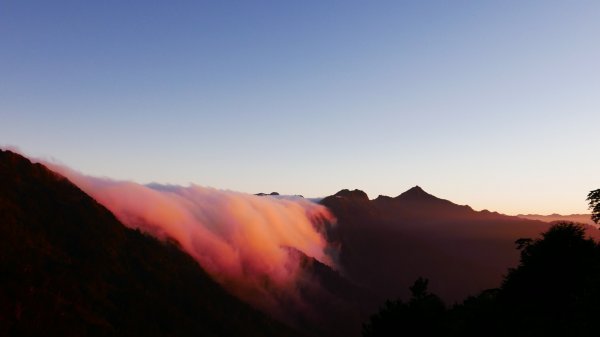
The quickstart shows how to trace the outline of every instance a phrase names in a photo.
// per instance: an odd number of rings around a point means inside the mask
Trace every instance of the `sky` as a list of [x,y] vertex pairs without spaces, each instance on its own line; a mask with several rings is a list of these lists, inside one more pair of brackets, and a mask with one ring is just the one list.
[[600,186],[598,138],[600,110],[600,2],[580,0],[562,1],[249,1],[6,1],[0,2],[0,146],[17,146],[25,155],[52,158],[86,174],[145,183],[194,184],[251,193],[275,191],[314,197],[330,195],[344,188],[363,189],[372,199],[380,194],[395,196],[417,184],[434,195],[462,204],[507,213],[586,213],[586,194]]

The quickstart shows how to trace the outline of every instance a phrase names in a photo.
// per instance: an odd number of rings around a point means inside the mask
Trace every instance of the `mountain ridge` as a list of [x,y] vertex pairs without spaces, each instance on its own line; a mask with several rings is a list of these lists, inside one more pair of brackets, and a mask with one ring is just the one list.
[[[89,335],[94,328],[106,335],[213,335],[299,336],[296,332],[275,321],[232,296],[215,283],[190,256],[182,252],[173,241],[160,242],[135,230],[127,229],[106,209],[62,176],[17,154],[1,151],[0,159],[0,266],[6,273],[0,280],[0,334],[41,334],[47,331],[35,330],[35,326],[55,326],[49,331],[63,335]],[[306,308],[290,308],[292,326],[305,327],[301,332],[316,336],[356,336],[360,330],[360,323],[386,298],[406,297],[409,287],[417,277],[430,278],[432,290],[451,302],[499,285],[503,273],[517,262],[518,253],[514,248],[514,241],[522,237],[534,237],[549,227],[547,223],[486,211],[477,211],[430,194],[417,185],[395,197],[381,196],[371,200],[364,191],[344,189],[320,200],[337,219],[337,224],[325,224],[326,237],[339,263],[336,270],[299,251],[294,253],[302,266],[298,291],[306,301]],[[143,303],[143,308],[134,307],[137,302]],[[50,307],[59,309],[56,316]],[[127,322],[119,317],[132,317]],[[33,294],[27,293],[33,284]]]
[[[387,298],[408,297],[408,287],[419,277],[430,278],[432,289],[450,303],[499,285],[506,270],[517,263],[519,255],[514,242],[523,237],[534,238],[549,228],[549,223],[506,215],[486,210],[476,211],[469,206],[456,204],[429,194],[418,185],[395,197],[380,196],[374,200],[347,197],[347,192],[334,194],[321,200],[321,204],[325,205],[339,221],[328,232],[328,239],[341,248],[340,263],[347,276],[356,283],[376,291],[378,295]],[[598,237],[599,232],[590,227],[587,234]],[[363,191],[354,191],[353,195],[364,195]]]
[[[366,206],[369,202],[376,206],[379,211],[390,211],[395,210],[395,213],[404,213],[409,214],[413,217],[417,216],[428,218],[432,212],[442,213],[449,218],[469,218],[474,216],[487,219],[505,217],[512,217],[498,212],[488,210],[476,211],[469,205],[460,205],[446,199],[440,198],[427,192],[421,186],[417,185],[393,197],[381,195],[374,199],[369,199],[367,195],[364,191],[357,189],[352,190],[346,189],[342,189],[332,196],[351,198],[357,201],[364,201]],[[418,211],[426,204],[431,209],[426,212]]]
[[537,214],[521,214],[515,215],[518,217],[533,220],[537,220],[545,222],[570,221],[585,224],[585,225],[598,226],[593,222],[591,214],[565,214],[565,215],[554,213],[549,215]]

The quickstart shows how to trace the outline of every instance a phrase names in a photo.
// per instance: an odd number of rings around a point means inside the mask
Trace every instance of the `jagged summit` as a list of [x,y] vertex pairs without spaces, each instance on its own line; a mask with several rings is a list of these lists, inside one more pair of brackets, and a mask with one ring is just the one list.
[[364,191],[357,189],[352,190],[352,191],[348,189],[343,189],[333,195],[337,197],[342,197],[350,199],[369,200],[368,196]]
[[396,199],[438,199],[438,198],[430,194],[425,191],[419,186],[418,185],[414,187],[413,187],[397,196]]
[[[395,198],[389,196],[383,195],[379,195],[374,201],[390,201],[395,199],[398,200],[438,200],[440,199],[428,193],[419,186],[417,185],[395,197]],[[357,189],[351,190],[347,189],[343,189],[333,195],[337,197],[342,197],[350,199],[369,200],[368,195],[364,191]]]
[[375,201],[380,200],[378,201],[384,200],[386,201],[393,200],[393,198],[386,195],[379,195],[375,200]]

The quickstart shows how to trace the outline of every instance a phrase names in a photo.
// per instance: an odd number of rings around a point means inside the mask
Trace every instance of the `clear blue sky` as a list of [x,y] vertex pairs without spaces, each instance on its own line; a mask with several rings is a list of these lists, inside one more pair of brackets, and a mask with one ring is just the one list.
[[323,196],[344,188],[362,188],[372,197],[382,194],[394,196],[417,184],[436,195],[463,204],[505,212],[586,212],[585,195],[600,184],[600,1],[161,1],[6,1],[0,2],[0,144],[18,146],[28,156],[51,156],[84,173],[138,181],[202,185],[248,192],[271,192]]

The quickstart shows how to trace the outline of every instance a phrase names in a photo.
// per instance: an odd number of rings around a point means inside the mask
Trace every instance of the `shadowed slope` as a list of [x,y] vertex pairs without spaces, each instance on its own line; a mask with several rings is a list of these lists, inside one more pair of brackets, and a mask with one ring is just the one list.
[[305,301],[311,309],[304,312],[298,312],[296,316],[298,320],[294,326],[301,326],[313,334],[321,336],[336,336],[345,337],[358,336],[361,330],[362,323],[367,319],[372,312],[378,308],[379,304],[383,299],[378,297],[371,291],[363,287],[358,286],[328,266],[311,257],[306,256],[300,251],[292,249],[301,261],[303,282],[299,282],[299,289]]
[[295,334],[228,294],[207,275],[192,258],[180,251],[174,244],[162,243],[137,231],[125,228],[112,214],[64,178],[12,152],[0,150],[0,271],[0,335],[130,336],[291,336]]

